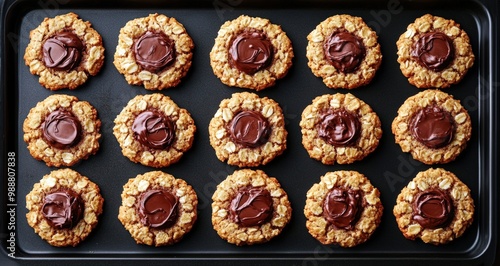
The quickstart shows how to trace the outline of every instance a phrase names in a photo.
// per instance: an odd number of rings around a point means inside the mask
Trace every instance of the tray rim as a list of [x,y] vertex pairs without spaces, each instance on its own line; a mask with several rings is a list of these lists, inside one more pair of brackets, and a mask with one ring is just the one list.
[[[479,110],[487,109],[493,111],[486,123],[488,124],[487,141],[494,148],[488,149],[487,153],[488,161],[491,166],[487,169],[479,169],[479,171],[485,172],[489,178],[488,182],[493,185],[488,187],[488,198],[489,196],[488,212],[492,222],[487,224],[489,232],[493,233],[498,223],[498,218],[494,211],[498,209],[497,184],[495,177],[497,176],[498,170],[495,163],[498,156],[498,150],[495,150],[498,144],[498,138],[495,133],[499,123],[494,119],[498,113],[498,106],[494,103],[498,103],[498,99],[491,98],[487,104],[488,108],[484,107]],[[279,261],[296,261],[308,259],[296,254],[297,257],[282,257],[274,256],[270,257],[254,258],[250,257],[252,253],[244,253],[249,257],[231,256],[221,257],[216,254],[209,256],[199,256],[183,255],[176,257],[161,257],[143,258],[130,256],[122,257],[92,257],[92,253],[88,256],[75,257],[71,257],[72,260],[114,260],[125,259],[133,261],[141,261],[151,259],[162,261],[182,261],[189,260],[196,261],[207,260],[212,261],[220,259],[227,261],[243,260],[247,261],[262,260],[262,262],[270,261],[274,264]],[[488,53],[492,59],[489,62],[489,69],[486,73],[489,77],[486,82],[491,95],[498,97],[494,87],[498,87],[496,80],[498,80],[498,57],[497,52],[494,48],[498,43],[498,34],[493,34],[494,23],[494,19],[498,25],[498,18],[492,16],[490,10],[498,10],[498,3],[493,0],[489,2],[472,0],[463,2],[473,2],[481,6],[487,16],[489,32],[488,44],[481,44],[487,46]],[[8,144],[5,132],[9,120],[17,120],[11,118],[7,115],[8,111],[8,106],[5,102],[7,99],[7,90],[5,74],[5,70],[7,37],[5,34],[5,23],[1,24],[0,35],[2,39],[0,42],[0,85],[1,89],[0,102],[2,105],[2,121],[0,124],[0,131],[2,135],[2,158],[4,158],[0,168],[4,174],[7,150],[4,151],[4,147],[12,147],[17,144]],[[396,259],[398,264],[403,260],[412,261],[421,260],[424,258],[398,256],[394,256],[389,258],[381,256],[376,256],[368,258],[354,258],[349,256],[343,257],[334,257],[330,256],[323,261],[335,261],[339,262],[347,258],[351,261],[362,262],[368,259],[373,260],[390,262]],[[476,262],[483,262],[487,254],[498,248],[497,243],[497,237],[492,234],[488,234],[489,238],[485,247],[474,257],[468,259],[467,263]],[[36,255],[34,256],[16,257],[16,261],[20,262],[22,261],[26,262],[38,260],[45,261],[54,260],[62,262],[68,259],[68,257],[56,257],[48,255]],[[6,15],[18,4],[28,0],[0,0],[0,11],[2,23]],[[458,262],[450,258],[441,258],[433,256],[425,261],[441,263],[446,260]],[[3,196],[0,200],[0,210],[4,211],[6,198]],[[3,260],[6,254],[5,243],[2,243],[2,255],[0,259]],[[0,222],[2,226],[1,231],[2,234],[5,229],[4,223],[5,219]],[[83,1],[62,0],[77,4]],[[216,2],[202,0],[203,5]],[[182,1],[173,1],[182,7]],[[486,142],[483,137],[479,143]],[[2,192],[5,190],[2,183]],[[488,2],[492,7],[487,7]],[[440,1],[443,2],[454,2],[452,1]],[[133,0],[126,3],[133,3]],[[302,3],[307,1],[298,1]]]

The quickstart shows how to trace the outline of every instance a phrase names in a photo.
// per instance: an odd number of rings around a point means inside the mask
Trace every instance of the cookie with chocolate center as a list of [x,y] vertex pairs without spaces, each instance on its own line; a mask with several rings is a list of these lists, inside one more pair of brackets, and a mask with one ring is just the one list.
[[114,121],[113,133],[120,145],[123,155],[128,158],[133,162],[157,168],[166,167],[180,160],[184,153],[190,149],[194,140],[194,135],[196,131],[196,127],[190,113],[185,109],[178,107],[176,103],[167,96],[157,93],[148,95],[139,95],[130,100]]
[[53,18],[45,18],[43,22],[36,28],[30,32],[30,41],[25,51],[24,57],[25,63],[30,69],[31,73],[39,76],[39,83],[46,88],[50,90],[71,89],[75,89],[86,82],[89,76],[94,76],[98,74],[104,62],[104,49],[101,37],[97,31],[91,27],[91,22],[81,20],[77,14],[71,12],[67,14],[57,16]]
[[359,17],[343,14],[330,17],[320,23],[307,37],[308,42],[306,54],[308,61],[308,65],[315,76],[322,78],[326,86],[334,89],[338,88],[351,89],[359,87],[370,83],[379,67],[381,63],[382,57],[380,46],[377,40],[377,34]]
[[229,86],[252,89],[258,91],[273,86],[277,80],[283,78],[286,74],[291,66],[294,55],[292,45],[290,40],[280,26],[272,23],[267,19],[242,15],[234,20],[225,22],[219,30],[213,47],[210,53],[210,63],[214,73],[223,83]]
[[436,245],[445,244],[460,237],[473,222],[474,210],[474,202],[472,198],[470,189],[454,174],[441,168],[432,168],[425,171],[419,172],[413,180],[408,183],[401,191],[397,198],[397,202],[393,209],[393,213],[399,228],[406,238],[412,240],[419,238],[424,242]]
[[175,244],[181,240],[185,234],[191,230],[197,219],[197,207],[198,201],[196,193],[192,187],[184,180],[176,178],[169,174],[159,171],[153,171],[131,178],[123,187],[123,191],[121,195],[122,200],[122,204],[119,209],[118,218],[125,228],[131,235],[138,244],[142,244],[159,247],[160,246]]
[[28,223],[41,238],[47,241],[50,245],[58,247],[76,246],[86,239],[86,238],[97,225],[99,215],[101,214],[104,200],[101,195],[99,187],[86,177],[71,169],[60,169],[51,172],[43,177],[38,183],[34,184],[33,189],[26,196],[26,207],[28,210],[26,217]]
[[119,72],[124,75],[128,83],[134,85],[141,85],[150,90],[161,90],[177,86],[181,81],[191,67],[194,45],[193,41],[182,24],[174,18],[159,14],[151,14],[148,16],[131,20],[121,29],[118,38],[118,43],[114,57],[114,65]]
[[210,122],[209,127],[209,132],[210,144],[214,149],[218,159],[231,165],[236,165],[240,167],[253,167],[267,164],[282,153],[286,149],[287,135],[283,113],[278,103],[273,100],[266,97],[262,98],[252,93],[245,92],[241,93],[234,93],[230,99],[225,99],[220,103],[219,108]]
[[287,195],[276,178],[268,177],[262,170],[254,170],[244,169],[236,171],[219,184],[212,197],[212,223],[219,236],[230,243],[240,246],[257,244],[267,242],[281,233],[290,220],[292,210]]
[[48,97],[32,108],[23,123],[24,139],[28,146],[30,153],[35,159],[44,161],[49,166],[71,166],[82,160],[86,159],[97,152],[99,148],[99,141],[101,137],[100,130],[101,122],[98,118],[96,109],[86,101],[79,101],[77,97],[68,95],[57,94]]
[[380,223],[383,212],[383,207],[380,198],[380,193],[378,189],[374,187],[366,177],[358,172],[354,171],[337,171],[335,172],[329,172],[322,176],[320,182],[313,185],[308,191],[306,195],[306,204],[304,208],[304,214],[306,217],[306,227],[311,235],[323,244],[337,244],[343,247],[353,247],[367,241],[371,236]]
[[456,159],[461,152],[465,149],[467,144],[471,137],[472,130],[471,119],[466,109],[461,105],[459,100],[454,99],[453,96],[438,90],[426,90],[408,98],[398,110],[398,116],[392,121],[392,131],[395,136],[395,140],[400,146],[403,152],[410,152],[413,158],[426,164],[448,163]]
[[323,164],[332,165],[336,163],[341,164],[349,164],[362,159],[375,150],[382,135],[381,123],[379,118],[369,105],[351,94],[342,94],[338,93],[331,95],[324,95],[316,97],[311,104],[304,109],[300,123],[302,135],[302,143],[311,158],[321,161]]
[[418,18],[412,23],[408,25],[407,29],[399,38],[396,44],[398,49],[397,53],[401,71],[411,84],[419,88],[447,88],[460,82],[471,67],[473,66],[475,57],[467,33],[453,20],[447,19],[429,14]]

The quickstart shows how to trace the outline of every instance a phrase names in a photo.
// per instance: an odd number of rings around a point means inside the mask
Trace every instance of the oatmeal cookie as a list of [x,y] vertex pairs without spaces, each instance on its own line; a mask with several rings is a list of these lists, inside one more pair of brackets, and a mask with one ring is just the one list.
[[380,199],[380,193],[378,189],[374,187],[366,177],[360,173],[355,171],[337,171],[333,172],[329,172],[322,176],[320,182],[313,185],[306,194],[306,204],[304,209],[304,213],[306,217],[306,227],[311,235],[323,244],[337,244],[343,247],[352,247],[363,243],[369,239],[380,223],[383,212],[383,206]]
[[257,244],[267,242],[279,234],[288,223],[291,218],[292,209],[286,193],[282,188],[277,179],[267,176],[262,170],[254,170],[245,169],[241,170],[237,170],[218,185],[212,197],[212,223],[219,236],[231,243],[240,246]]
[[101,122],[97,117],[97,110],[86,101],[79,101],[77,97],[60,94],[56,94],[48,97],[31,109],[23,124],[24,140],[28,145],[28,149],[30,153],[35,159],[44,161],[49,166],[71,166],[97,152],[99,148],[99,141],[101,137],[100,130]]
[[100,70],[104,62],[104,48],[102,43],[102,39],[98,32],[92,28],[90,22],[79,19],[77,14],[71,13],[57,16],[53,18],[45,18],[43,22],[36,28],[30,32],[30,41],[25,51],[24,57],[25,63],[29,68],[31,73],[39,76],[39,83],[46,88],[50,90],[57,90],[66,88],[70,89],[74,89],[86,82],[89,76],[95,76]]
[[87,237],[96,226],[98,222],[98,218],[102,211],[104,200],[100,194],[100,190],[98,186],[86,177],[71,169],[59,169],[51,172],[43,177],[39,183],[34,184],[33,189],[26,196],[26,207],[28,210],[26,217],[28,223],[41,238],[47,241],[50,245],[58,247],[72,246],[76,246]]
[[183,25],[174,18],[159,14],[151,14],[147,17],[139,18],[129,21],[120,31],[118,44],[114,56],[114,64],[118,71],[125,76],[128,83],[134,85],[142,85],[149,90],[161,90],[173,87],[178,85],[191,67],[192,51],[195,45]]
[[189,113],[186,109],[180,108],[167,96],[158,93],[147,95],[139,95],[130,100],[127,105],[114,120],[113,132],[122,149],[123,155],[134,162],[138,162],[144,165],[159,168],[168,166],[179,161],[183,154],[191,148],[196,130],[194,122]]
[[434,169],[432,168],[425,171],[419,172],[415,178],[404,187],[398,196],[396,204],[393,209],[393,213],[396,219],[399,228],[405,237],[412,240],[419,238],[424,242],[436,245],[445,244],[461,236],[465,231],[473,222],[474,208],[474,204],[471,194],[470,189],[452,173],[440,168]]
[[279,25],[273,24],[267,19],[243,15],[234,20],[225,22],[221,27],[215,40],[215,43],[210,53],[210,62],[214,73],[225,85],[251,89],[258,91],[274,85],[277,80],[283,78],[286,74],[291,66],[294,55],[291,41]]
[[411,84],[419,88],[446,88],[453,84],[459,83],[467,72],[473,65],[475,59],[468,35],[455,21],[427,14],[415,20],[416,21],[408,26],[406,31],[400,37],[397,42],[397,53],[401,71]]
[[438,90],[425,90],[407,99],[398,111],[398,116],[392,121],[392,131],[395,136],[395,141],[400,145],[403,152],[410,152],[415,160],[428,164],[442,164],[455,160],[458,155],[465,149],[466,145],[470,138],[472,129],[471,120],[466,109],[461,105],[459,100],[455,100],[451,95]]
[[332,165],[336,163],[341,164],[349,164],[362,159],[375,150],[382,135],[381,123],[379,118],[370,106],[350,93],[346,94],[337,93],[332,95],[324,95],[316,97],[311,104],[304,109],[300,123],[302,135],[302,143],[311,158],[321,161],[323,164]]
[[219,108],[209,124],[209,130],[210,144],[214,149],[218,159],[231,165],[235,165],[241,167],[254,167],[266,164],[282,153],[286,149],[287,141],[287,133],[283,114],[281,109],[277,102],[266,97],[260,98],[254,93],[242,92],[244,93],[234,93],[230,99],[225,99],[220,103]]
[[308,65],[315,76],[322,78],[325,85],[331,88],[336,88],[353,89],[370,83],[379,67],[381,63],[382,57],[380,46],[377,40],[377,34],[364,22],[362,18],[344,14],[330,17],[319,24],[307,37],[308,42],[306,55],[308,59]]
[[122,200],[122,204],[119,209],[118,218],[125,228],[135,240],[137,244],[141,244],[158,246],[171,245],[180,241],[186,233],[190,231],[197,219],[197,208],[198,200],[195,190],[185,181],[181,179],[177,179],[172,175],[159,171],[153,171],[131,178],[123,187],[123,191],[121,195]]

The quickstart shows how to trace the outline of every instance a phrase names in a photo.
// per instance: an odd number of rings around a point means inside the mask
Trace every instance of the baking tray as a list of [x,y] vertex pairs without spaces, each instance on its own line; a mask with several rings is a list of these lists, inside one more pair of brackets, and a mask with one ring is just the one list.
[[[498,150],[497,117],[497,67],[493,51],[496,33],[490,13],[497,3],[438,1],[337,1],[330,3],[323,1],[258,1],[226,0],[157,2],[153,1],[88,1],[54,0],[44,1],[6,0],[2,7],[2,61],[1,65],[2,141],[2,217],[2,258],[9,254],[8,247],[14,245],[16,258],[8,262],[49,264],[69,261],[74,263],[91,261],[126,262],[141,260],[187,264],[195,262],[228,263],[239,261],[244,263],[312,265],[336,262],[341,265],[382,263],[423,262],[430,264],[454,263],[464,265],[493,263],[497,239],[497,173],[496,158]],[[257,93],[275,100],[283,107],[288,133],[288,148],[283,154],[267,165],[258,168],[278,179],[288,194],[293,208],[292,220],[280,235],[268,243],[241,248],[227,243],[218,237],[211,224],[211,196],[217,184],[237,168],[218,161],[208,139],[208,124],[222,99],[244,90],[225,86],[213,75],[209,62],[209,54],[218,30],[224,21],[233,19],[242,14],[263,17],[281,25],[293,43],[295,57],[288,75],[273,87]],[[123,156],[112,132],[113,120],[130,99],[136,95],[153,93],[142,88],[128,85],[112,64],[119,30],[128,20],[158,12],[177,18],[186,28],[195,44],[192,68],[179,86],[160,92],[169,96],[180,106],[189,110],[198,128],[193,146],[178,163],[162,170],[185,180],[193,186],[199,197],[198,220],[192,231],[177,245],[157,248],[136,244],[117,219],[122,187],[130,177],[155,169],[132,163]],[[476,208],[474,222],[462,237],[446,245],[435,246],[405,239],[398,229],[392,211],[397,196],[402,188],[420,171],[430,167],[414,161],[409,154],[403,153],[395,142],[390,127],[400,105],[410,96],[419,92],[400,72],[396,54],[396,40],[415,19],[427,13],[456,20],[469,35],[476,58],[475,64],[461,83],[445,90],[461,101],[469,112],[473,125],[472,137],[466,149],[454,162],[437,166],[453,172],[471,189]],[[31,157],[22,138],[22,124],[31,107],[54,93],[69,94],[90,102],[97,110],[102,123],[102,138],[100,152],[71,168],[88,177],[99,185],[105,202],[99,224],[87,239],[75,248],[54,248],[40,238],[26,222],[25,196],[42,176],[57,168],[51,168]],[[347,249],[331,245],[322,245],[308,234],[303,213],[306,192],[327,171],[356,170],[366,175],[381,192],[381,199],[385,208],[381,224],[368,242],[353,248]],[[48,91],[39,85],[37,76],[31,75],[23,60],[24,50],[29,41],[29,32],[45,18],[70,12],[76,12],[82,19],[90,21],[103,38],[106,60],[101,72],[77,90]],[[317,96],[335,92],[351,93],[368,103],[378,114],[382,122],[383,135],[379,147],[364,160],[348,165],[326,166],[310,158],[302,146],[299,123],[302,110]],[[384,61],[370,85],[353,90],[330,90],[310,72],[305,55],[306,36],[319,23],[330,16],[344,13],[361,16],[378,34]],[[8,197],[9,158],[15,158],[15,202]],[[9,239],[12,233],[16,236],[13,244]],[[8,226],[14,218],[15,229]],[[16,216],[11,217],[9,210],[15,210]]]

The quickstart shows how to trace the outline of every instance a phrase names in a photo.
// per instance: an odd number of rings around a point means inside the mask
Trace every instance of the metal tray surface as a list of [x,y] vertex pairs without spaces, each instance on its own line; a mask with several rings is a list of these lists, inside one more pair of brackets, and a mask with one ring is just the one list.
[[[3,2],[2,19],[3,34],[1,71],[2,137],[2,217],[2,251],[9,253],[9,236],[14,233],[15,261],[100,260],[132,260],[136,259],[184,261],[211,260],[231,261],[238,259],[258,260],[264,263],[286,261],[301,265],[325,263],[335,261],[340,264],[406,261],[425,261],[432,264],[455,262],[459,264],[492,264],[496,246],[497,211],[496,159],[498,138],[497,129],[496,67],[493,50],[494,31],[489,9],[479,2],[423,1],[343,1],[335,3],[296,1],[291,2],[226,0],[161,3],[150,1],[74,1],[68,0],[34,1],[19,0]],[[267,96],[277,101],[283,109],[288,133],[288,148],[284,153],[266,166],[258,167],[279,180],[289,196],[293,210],[291,222],[278,237],[265,244],[239,247],[227,243],[218,237],[211,224],[211,197],[218,183],[237,169],[219,161],[209,143],[208,124],[222,99],[244,90],[225,86],[213,74],[209,62],[209,54],[220,25],[243,14],[268,18],[272,23],[280,24],[293,43],[295,57],[289,73],[273,87],[257,93],[262,97]],[[162,92],[191,113],[198,128],[193,146],[178,163],[161,170],[184,179],[193,186],[199,196],[198,219],[193,229],[176,245],[157,248],[136,244],[117,218],[122,188],[129,178],[155,169],[132,163],[124,157],[112,132],[113,119],[134,95],[154,93],[141,87],[128,85],[112,64],[119,31],[128,20],[158,12],[177,18],[186,28],[195,44],[192,68],[179,86]],[[392,210],[400,190],[419,172],[432,167],[415,161],[396,144],[390,127],[400,105],[409,97],[421,91],[409,83],[399,70],[395,43],[410,22],[427,13],[456,20],[470,36],[476,61],[461,83],[445,90],[461,101],[472,117],[473,133],[467,148],[454,162],[436,166],[453,172],[471,189],[476,208],[474,222],[463,236],[446,245],[435,246],[405,239],[397,227]],[[88,177],[100,186],[105,202],[99,224],[85,241],[75,248],[54,248],[40,238],[26,222],[25,196],[42,176],[57,168],[51,168],[31,157],[22,138],[22,124],[30,109],[48,96],[56,93],[73,95],[92,104],[97,110],[102,123],[101,147],[97,154],[71,168]],[[381,224],[368,242],[353,248],[347,249],[331,245],[322,245],[307,233],[303,212],[306,191],[327,171],[355,170],[365,174],[380,191],[384,212]],[[106,52],[105,64],[100,73],[76,90],[49,91],[40,86],[37,76],[31,75],[23,59],[24,51],[29,41],[29,32],[45,18],[71,11],[89,21],[102,37]],[[299,123],[302,110],[317,96],[336,92],[351,93],[369,104],[382,120],[383,135],[379,147],[364,160],[348,165],[325,166],[309,157],[302,145]],[[378,34],[384,61],[370,85],[349,91],[328,89],[308,68],[306,55],[307,35],[319,23],[330,16],[345,13],[362,17]],[[15,159],[15,202],[8,197],[8,162],[11,157]],[[7,227],[12,219],[16,228]],[[9,210],[15,210],[15,216],[10,215]]]

